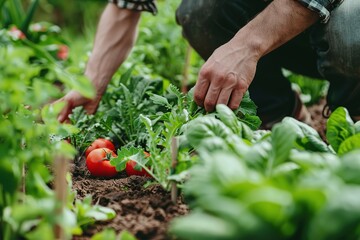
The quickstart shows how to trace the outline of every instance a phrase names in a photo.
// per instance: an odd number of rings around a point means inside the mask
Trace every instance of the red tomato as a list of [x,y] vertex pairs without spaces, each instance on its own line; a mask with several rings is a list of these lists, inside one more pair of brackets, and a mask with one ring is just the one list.
[[101,148],[106,148],[110,149],[110,150],[115,152],[115,147],[112,142],[106,139],[100,138],[98,138],[86,149],[85,154],[86,158],[90,153],[90,152],[96,149]]
[[117,157],[117,155],[111,150],[107,148],[99,148],[94,150],[87,156],[86,160],[86,164],[88,169],[93,176],[100,177],[112,177],[116,175],[117,173],[116,167],[111,165],[109,160],[113,157]]
[[14,26],[10,29],[10,33],[14,38],[18,39],[22,39],[22,40],[26,38],[25,34],[15,26]]
[[65,45],[62,44],[61,46],[60,44],[57,54],[58,59],[62,60],[66,60],[68,58],[69,54],[69,47]]
[[[126,164],[126,169],[125,169],[128,176],[135,175],[139,176],[143,176],[152,177],[146,170],[142,168],[141,170],[136,170],[135,167],[137,163],[135,161],[131,160],[128,160]],[[145,156],[148,157],[150,156],[150,154],[146,152],[144,152]]]

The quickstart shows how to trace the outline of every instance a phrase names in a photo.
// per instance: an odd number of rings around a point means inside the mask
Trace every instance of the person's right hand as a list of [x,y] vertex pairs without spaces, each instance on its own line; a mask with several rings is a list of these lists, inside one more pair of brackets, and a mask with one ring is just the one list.
[[60,113],[58,117],[58,121],[62,123],[65,122],[69,122],[69,114],[71,114],[73,109],[79,106],[83,106],[87,113],[89,114],[93,114],[95,113],[97,109],[102,96],[98,94],[95,98],[91,99],[87,98],[83,96],[79,93],[75,91],[72,90],[63,97],[57,100],[55,103],[60,102],[65,102],[65,105],[63,109]]

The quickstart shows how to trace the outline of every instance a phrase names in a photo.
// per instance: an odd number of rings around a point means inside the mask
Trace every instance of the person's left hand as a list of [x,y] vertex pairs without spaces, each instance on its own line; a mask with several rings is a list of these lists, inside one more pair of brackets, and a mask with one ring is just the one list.
[[238,108],[243,97],[254,77],[258,60],[257,53],[256,51],[244,45],[235,44],[230,41],[215,50],[214,52],[202,67],[199,73],[199,77],[195,86],[194,99],[199,106],[204,107],[207,112],[210,112],[214,110],[217,104],[224,104],[234,110]]

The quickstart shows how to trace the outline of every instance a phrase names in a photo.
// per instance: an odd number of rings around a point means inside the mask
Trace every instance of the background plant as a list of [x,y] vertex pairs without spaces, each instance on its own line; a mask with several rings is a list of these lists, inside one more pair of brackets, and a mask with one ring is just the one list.
[[[68,87],[77,89],[90,98],[94,92],[88,80],[82,76],[74,74],[62,64],[62,60],[54,58],[47,49],[25,38],[19,38],[11,30],[3,29],[0,32],[0,55],[3,60],[0,64],[0,153],[0,238],[5,240],[22,238],[35,239],[55,239],[54,226],[61,226],[69,238],[74,232],[80,233],[83,225],[78,219],[111,219],[111,214],[101,218],[98,217],[104,209],[87,206],[79,201],[73,206],[73,199],[69,198],[66,208],[62,209],[50,185],[54,178],[52,167],[53,160],[60,155],[71,160],[76,152],[74,148],[60,139],[79,131],[73,126],[66,124],[61,125],[57,120],[57,116],[64,104],[57,104],[49,105],[48,103],[62,95],[61,91],[55,83],[60,82]],[[94,213],[90,216],[85,215],[90,211]],[[54,38],[50,32],[48,38]],[[73,195],[68,188],[69,195]],[[81,208],[82,215],[78,214]]]

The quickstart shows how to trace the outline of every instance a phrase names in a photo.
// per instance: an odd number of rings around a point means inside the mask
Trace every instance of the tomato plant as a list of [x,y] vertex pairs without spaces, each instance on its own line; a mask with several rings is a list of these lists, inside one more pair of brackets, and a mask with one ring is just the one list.
[[[151,177],[151,176],[145,169],[138,165],[137,165],[136,161],[132,160],[128,160],[126,164],[126,168],[125,169],[128,176],[135,175],[140,176],[144,176]],[[145,152],[144,151],[145,157],[149,157],[150,155],[149,153]]]
[[116,168],[110,164],[110,159],[113,157],[117,157],[117,155],[111,150],[107,148],[99,148],[90,152],[86,159],[86,164],[88,169],[93,176],[100,177],[112,177],[116,175],[117,173]]
[[101,148],[106,148],[112,150],[110,151],[114,151],[116,150],[114,144],[109,140],[102,138],[97,138],[86,150],[85,152],[86,158],[93,150]]

